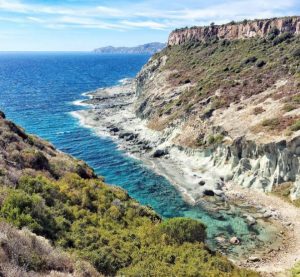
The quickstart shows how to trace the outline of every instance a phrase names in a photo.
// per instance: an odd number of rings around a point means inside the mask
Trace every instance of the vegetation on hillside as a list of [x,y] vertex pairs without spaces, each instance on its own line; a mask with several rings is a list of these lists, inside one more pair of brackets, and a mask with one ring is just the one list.
[[290,197],[292,186],[293,188],[293,183],[291,182],[286,182],[275,188],[272,193],[273,194],[296,206],[296,207],[300,208],[300,199],[297,199],[292,201]]
[[[203,120],[208,119],[216,109],[228,108],[233,103],[239,103],[241,99],[245,99],[263,92],[273,87],[280,80],[287,80],[280,92],[274,95],[274,99],[280,99],[286,103],[282,117],[276,119],[283,124],[278,124],[271,130],[275,132],[285,130],[292,132],[299,130],[299,116],[284,116],[285,113],[300,107],[299,97],[300,85],[300,37],[287,33],[280,34],[274,29],[267,38],[255,38],[229,41],[213,38],[206,42],[190,42],[185,44],[168,47],[154,56],[158,58],[167,55],[166,65],[160,70],[168,70],[172,72],[169,78],[169,83],[174,87],[185,84],[191,84],[192,86],[176,97],[152,111],[151,117],[156,121],[161,121],[158,126],[166,125],[178,118],[185,119],[194,114],[199,114]],[[265,126],[266,122],[262,122],[261,127],[270,130],[269,126]],[[263,111],[253,111],[258,114]]]
[[[205,236],[205,227],[199,222],[189,219],[179,218],[161,222],[160,218],[150,208],[139,205],[136,201],[130,198],[126,192],[117,187],[111,187],[96,179],[85,180],[72,173],[65,175],[62,179],[55,181],[42,176],[35,177],[23,176],[16,188],[1,188],[1,202],[0,217],[19,228],[26,227],[35,233],[51,240],[55,245],[64,249],[89,262],[100,272],[106,275],[113,275],[120,273],[130,276],[143,272],[147,276],[234,276],[249,275],[245,271],[237,269],[225,258],[208,250],[203,243]],[[28,269],[42,269],[38,267],[43,265],[43,256],[37,256],[32,264],[28,262]]]
[[300,277],[300,263],[297,263],[292,270],[292,277]]
[[[92,273],[94,268],[103,275],[148,276],[257,276],[257,274],[236,267],[224,257],[209,250],[205,245],[205,226],[200,222],[179,217],[164,222],[150,207],[142,206],[128,195],[122,188],[106,185],[101,178],[97,177],[87,165],[55,150],[53,146],[33,136],[29,136],[19,127],[4,119],[4,115],[0,115],[0,154],[3,158],[0,163],[1,180],[0,193],[0,221],[9,223],[23,231],[18,231],[8,225],[0,223],[0,229],[11,230],[9,241],[0,244],[0,271],[3,276],[11,276],[11,267],[23,276],[35,271],[44,276],[54,271],[76,274],[76,276],[97,276]],[[46,241],[41,242],[42,237],[49,240],[57,249],[51,247]],[[70,254],[65,254],[58,249],[62,249]],[[72,262],[79,258],[79,263]],[[32,232],[41,237],[37,238]]]
[[37,277],[41,276],[58,277],[69,277],[71,274],[78,277],[93,276],[93,277],[102,276],[88,263],[77,259],[76,257],[66,253],[50,245],[49,241],[32,233],[29,229],[18,230],[12,226],[2,221],[0,224],[0,268],[1,276],[18,277]]

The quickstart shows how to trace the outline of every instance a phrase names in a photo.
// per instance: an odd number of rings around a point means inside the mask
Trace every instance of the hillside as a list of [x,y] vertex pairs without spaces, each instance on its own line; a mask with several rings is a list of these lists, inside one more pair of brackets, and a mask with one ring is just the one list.
[[141,119],[146,120],[148,128],[158,131],[162,139],[158,148],[164,149],[171,154],[179,149],[191,156],[203,157],[203,164],[223,179],[227,181],[231,180],[240,185],[269,192],[283,184],[288,187],[287,193],[293,201],[300,197],[299,169],[300,101],[300,39],[299,35],[300,17],[247,21],[239,23],[231,23],[219,26],[199,27],[176,30],[170,34],[168,47],[153,57],[137,76],[137,84],[135,106],[136,113]]
[[109,46],[95,49],[94,51],[95,53],[104,54],[148,54],[152,55],[160,51],[164,48],[165,48],[166,44],[157,42],[152,42],[154,43],[149,43],[142,45],[141,45],[134,47],[117,47]]
[[0,151],[1,157],[0,216],[1,220],[0,270],[2,276],[97,276],[102,274],[112,276],[121,274],[127,276],[153,276],[256,276],[255,273],[239,269],[219,254],[210,251],[204,244],[205,226],[197,221],[181,218],[164,221],[149,207],[142,206],[120,188],[105,184],[102,178],[97,177],[86,164],[58,151],[50,144],[32,135],[28,135],[19,127],[5,119],[5,115],[1,112],[0,121]]

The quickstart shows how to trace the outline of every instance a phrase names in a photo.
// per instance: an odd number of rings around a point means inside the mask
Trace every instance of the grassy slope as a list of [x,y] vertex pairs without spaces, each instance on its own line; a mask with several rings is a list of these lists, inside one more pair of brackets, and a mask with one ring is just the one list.
[[[101,178],[96,177],[92,170],[84,163],[57,151],[49,144],[33,136],[29,136],[19,127],[4,119],[2,114],[0,118],[0,155],[2,156],[0,164],[1,179],[0,194],[0,217],[2,221],[8,222],[19,228],[28,228],[34,233],[48,239],[57,247],[62,248],[73,256],[89,262],[101,273],[108,275],[123,274],[130,276],[256,276],[256,274],[237,268],[224,257],[208,250],[203,243],[205,228],[201,223],[186,219],[178,219],[162,222],[158,215],[151,209],[141,205],[120,188],[106,185]],[[2,242],[0,249],[5,255],[0,255],[0,271],[7,277],[4,265],[8,263],[27,271],[35,271],[43,275],[52,270],[57,270],[60,259],[54,259],[50,264],[45,261],[45,256],[33,249],[28,252],[24,260],[24,250],[12,256]],[[77,269],[71,264],[68,268],[60,268],[61,271],[73,272]],[[86,272],[92,272],[92,267],[85,266]],[[15,230],[13,234],[19,234]],[[83,274],[77,276],[87,276]]]
[[[260,93],[271,87],[280,79],[287,79],[288,81],[282,88],[281,93],[275,96],[286,103],[285,108],[287,112],[300,107],[299,97],[300,81],[300,37],[293,37],[288,34],[283,35],[270,37],[266,39],[253,38],[244,40],[226,41],[213,40],[206,43],[195,42],[169,47],[157,54],[156,59],[165,55],[168,57],[166,64],[162,70],[170,70],[174,73],[169,77],[169,83],[175,87],[189,82],[194,85],[193,89],[188,89],[178,97],[157,109],[152,111],[150,118],[155,122],[160,121],[167,124],[178,118],[188,118],[196,114],[202,115],[207,114],[217,109],[224,109],[232,103],[239,103],[241,98],[247,98]],[[265,131],[274,131],[274,127],[281,131],[287,130],[292,132],[299,130],[300,122],[298,117],[291,118],[275,118],[261,124]],[[254,112],[261,113],[258,109]],[[221,92],[216,95],[216,91]]]

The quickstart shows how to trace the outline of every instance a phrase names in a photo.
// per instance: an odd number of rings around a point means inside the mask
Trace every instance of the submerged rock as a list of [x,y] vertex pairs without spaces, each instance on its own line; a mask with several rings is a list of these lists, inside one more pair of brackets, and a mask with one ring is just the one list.
[[251,226],[256,224],[256,222],[255,218],[250,215],[247,215],[246,219],[249,225]]
[[219,237],[221,236],[215,238],[215,239],[218,243],[222,244],[226,242],[226,239],[223,237]]
[[240,240],[236,237],[232,237],[229,242],[232,244],[236,245],[240,244]]

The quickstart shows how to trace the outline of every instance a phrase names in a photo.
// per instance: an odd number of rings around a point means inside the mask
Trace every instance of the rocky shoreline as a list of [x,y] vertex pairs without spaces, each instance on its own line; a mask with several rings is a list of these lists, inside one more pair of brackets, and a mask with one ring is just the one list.
[[156,131],[147,128],[146,122],[136,117],[134,110],[134,104],[136,99],[135,92],[135,82],[132,80],[122,85],[99,90],[85,94],[89,99],[75,104],[83,106],[90,106],[90,109],[74,112],[73,116],[79,119],[80,123],[84,126],[92,128],[97,134],[111,137],[117,142],[121,149],[130,155],[143,161],[146,165],[159,174],[164,176],[172,182],[183,195],[186,201],[191,204],[195,204],[202,200],[203,196],[214,196],[224,201],[225,197],[223,190],[224,182],[224,178],[215,172],[205,171],[201,172],[192,165],[202,163],[204,166],[208,161],[206,158],[196,157],[169,143],[165,136]]
[[[120,148],[129,155],[140,160],[158,174],[167,178],[178,190],[183,196],[186,201],[193,205],[200,204],[211,210],[221,208],[214,203],[224,203],[231,202],[237,205],[253,207],[254,211],[243,215],[250,226],[258,223],[274,225],[276,235],[273,239],[253,253],[243,253],[243,259],[238,264],[250,268],[267,267],[267,265],[276,260],[282,249],[289,249],[300,244],[300,237],[295,239],[295,232],[297,228],[292,222],[293,218],[283,217],[280,210],[276,205],[262,205],[263,199],[258,199],[254,201],[239,187],[233,188],[232,183],[224,179],[226,172],[219,173],[212,167],[210,158],[193,154],[170,144],[168,139],[159,132],[147,128],[147,122],[135,116],[136,88],[135,80],[127,80],[121,85],[95,91],[84,94],[90,98],[74,104],[90,107],[84,110],[73,112],[73,116],[77,118],[83,126],[91,128],[99,135],[109,137],[116,141]],[[228,245],[240,244],[239,238],[233,237],[229,240],[221,236],[215,238],[221,252],[223,246],[228,248]],[[262,198],[266,196],[260,193]],[[172,135],[177,132],[172,131]]]

